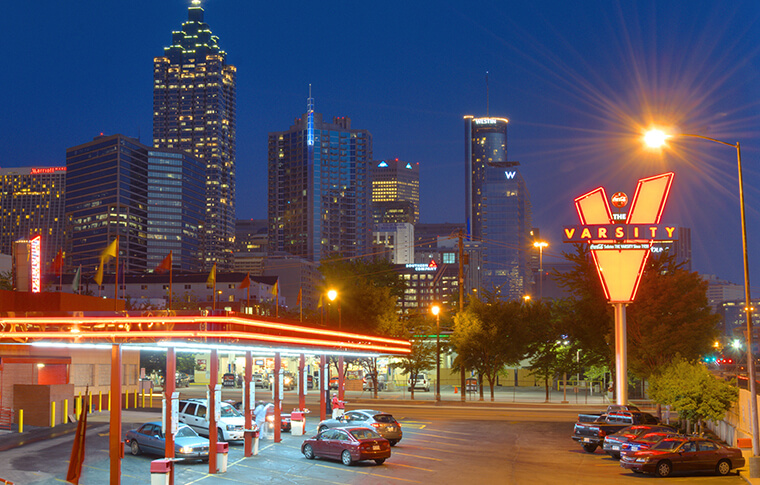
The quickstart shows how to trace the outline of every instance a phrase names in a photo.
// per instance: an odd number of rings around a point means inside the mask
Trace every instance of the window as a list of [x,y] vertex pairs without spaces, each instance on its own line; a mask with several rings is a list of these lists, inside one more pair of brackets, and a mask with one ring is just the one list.
[[699,451],[715,451],[719,448],[718,447],[715,443],[708,441],[702,441],[700,442],[699,443]]

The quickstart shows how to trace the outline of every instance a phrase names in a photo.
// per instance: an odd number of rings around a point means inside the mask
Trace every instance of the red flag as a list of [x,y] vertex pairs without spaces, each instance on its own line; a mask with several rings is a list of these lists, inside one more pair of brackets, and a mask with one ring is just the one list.
[[62,249],[59,250],[51,265],[51,269],[56,276],[60,276],[63,268],[63,256]]
[[171,270],[172,266],[172,250],[163,260],[155,269],[155,273],[159,273],[161,274]]
[[85,456],[85,448],[86,426],[88,411],[89,392],[88,390],[83,398],[84,406],[78,422],[69,465],[66,481],[73,484],[78,485]]
[[248,273],[243,281],[238,285],[238,289],[250,288],[250,279],[249,274],[251,273]]

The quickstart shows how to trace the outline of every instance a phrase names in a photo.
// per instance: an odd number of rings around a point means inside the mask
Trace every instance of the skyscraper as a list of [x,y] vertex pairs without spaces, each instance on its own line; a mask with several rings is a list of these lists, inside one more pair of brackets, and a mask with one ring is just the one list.
[[13,242],[20,239],[28,239],[38,234],[42,236],[41,242],[43,271],[47,271],[58,251],[63,247],[65,235],[64,224],[66,167],[22,167],[0,169],[0,254],[12,254]]
[[528,256],[532,242],[530,231],[532,227],[531,204],[526,184],[517,167],[520,163],[507,160],[507,120],[503,118],[477,118],[465,116],[465,182],[466,202],[465,213],[467,234],[470,239],[482,242],[483,253],[482,290],[496,292],[502,299],[517,299],[522,297],[531,282]]
[[269,133],[268,152],[268,215],[270,252],[283,251],[316,262],[332,254],[354,257],[366,254],[371,242],[371,224],[369,210],[370,191],[367,170],[372,158],[372,135],[366,130],[352,129],[350,118],[334,117],[332,123],[324,122],[321,115],[313,111],[313,99],[309,97],[307,112],[286,131]]
[[147,268],[152,269],[159,265],[171,250],[173,269],[198,273],[203,268],[200,247],[200,240],[205,214],[205,165],[189,153],[175,149],[151,149],[148,153],[148,198],[147,245],[148,255]]
[[371,196],[373,223],[407,223],[416,224],[419,220],[419,164],[401,161],[397,159],[386,160],[373,162],[369,171],[369,176],[371,184]]
[[199,0],[193,0],[188,13],[188,21],[182,24],[182,30],[172,32],[172,45],[164,49],[164,56],[154,58],[153,143],[156,148],[176,148],[192,154],[205,164],[205,212],[202,243],[204,267],[209,268],[216,262],[220,269],[232,270],[235,224],[236,76],[236,68],[226,62],[227,53],[218,46],[218,40],[204,21],[204,12]]
[[109,136],[98,136],[93,141],[67,149],[66,154],[66,201],[65,205],[67,254],[66,264],[69,269],[82,264],[85,271],[92,271],[98,266],[100,253],[119,235],[119,263],[128,271],[142,271],[146,270],[147,252],[148,177],[148,147],[133,139],[118,134]]

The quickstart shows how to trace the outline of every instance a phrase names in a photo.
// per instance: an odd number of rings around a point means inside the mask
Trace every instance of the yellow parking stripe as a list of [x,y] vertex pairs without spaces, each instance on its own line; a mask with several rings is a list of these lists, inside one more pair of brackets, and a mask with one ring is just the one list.
[[428,450],[439,451],[449,453],[455,453],[457,454],[461,452],[457,451],[447,450],[437,448],[427,447],[414,447],[414,446],[411,448],[415,448],[423,450]]
[[437,461],[444,461],[441,459],[416,455],[395,451],[391,454],[396,455],[400,455],[412,457],[416,458],[432,460]]
[[424,483],[414,480],[412,480],[395,477],[373,473],[359,471],[346,468],[341,468],[333,466],[316,463],[315,462],[315,466],[323,467],[335,470],[340,470],[348,472],[357,473],[366,475],[379,477],[385,479],[390,479],[408,482],[413,483]]
[[385,464],[392,467],[397,466],[398,466],[415,469],[424,471],[433,472],[433,470],[403,464],[394,462],[392,463],[387,463]]

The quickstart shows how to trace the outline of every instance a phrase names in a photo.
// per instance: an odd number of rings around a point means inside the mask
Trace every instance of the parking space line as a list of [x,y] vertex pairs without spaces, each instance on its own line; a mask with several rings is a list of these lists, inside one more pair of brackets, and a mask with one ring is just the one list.
[[331,469],[336,470],[340,470],[355,473],[363,474],[371,476],[379,477],[379,478],[396,480],[413,483],[423,483],[423,482],[384,475],[374,473],[364,472],[358,470],[354,470],[346,468],[341,468],[333,466],[316,463],[313,465]]
[[409,468],[420,470],[424,471],[433,472],[433,470],[419,467],[412,466],[394,462],[390,462],[385,464],[392,466],[391,467],[395,466],[399,466]]
[[415,447],[415,448],[423,450],[428,450],[439,451],[449,453],[459,454],[461,452],[457,451],[447,450],[436,448],[418,446],[420,447]]
[[440,436],[426,433],[417,433],[417,434],[430,437],[439,438],[446,440],[455,440],[459,441],[472,442],[472,440],[470,439],[455,438],[453,437]]
[[430,457],[428,457],[406,453],[396,451],[391,454],[393,455],[399,455],[412,457],[417,458],[432,460],[437,461],[444,461],[441,459]]

